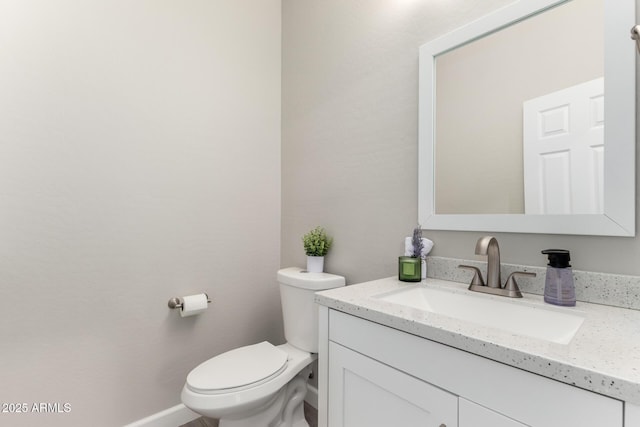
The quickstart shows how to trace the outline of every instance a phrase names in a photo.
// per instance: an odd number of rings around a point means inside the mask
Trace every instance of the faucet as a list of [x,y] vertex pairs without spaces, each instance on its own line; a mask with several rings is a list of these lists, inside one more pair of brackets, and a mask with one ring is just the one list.
[[501,288],[502,279],[501,281],[500,251],[498,243],[496,238],[491,236],[484,236],[479,239],[476,244],[475,253],[477,255],[487,255],[487,286],[491,288]]
[[469,290],[497,295],[520,298],[522,294],[515,279],[516,275],[535,277],[537,273],[516,271],[510,274],[503,288],[502,284],[501,275],[500,255],[499,246],[496,238],[492,236],[484,236],[477,240],[475,251],[476,255],[487,255],[487,282],[485,286],[481,271],[477,267],[466,265],[459,265],[459,268],[473,269],[474,273]]

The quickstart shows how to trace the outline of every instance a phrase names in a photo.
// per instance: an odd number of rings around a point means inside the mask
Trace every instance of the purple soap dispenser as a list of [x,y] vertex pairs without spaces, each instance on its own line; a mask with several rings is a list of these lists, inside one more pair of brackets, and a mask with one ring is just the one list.
[[570,259],[570,251],[561,249],[548,249],[541,252],[548,256],[548,262],[546,274],[544,296],[544,301],[551,304],[562,306],[576,306],[575,289],[572,270],[569,263]]

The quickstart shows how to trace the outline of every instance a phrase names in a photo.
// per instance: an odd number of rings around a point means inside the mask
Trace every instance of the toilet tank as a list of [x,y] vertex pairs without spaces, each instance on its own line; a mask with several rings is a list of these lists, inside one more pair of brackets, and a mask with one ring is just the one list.
[[299,349],[312,353],[318,353],[318,308],[314,301],[315,292],[345,286],[345,277],[326,273],[309,273],[299,268],[294,267],[279,270],[277,274],[280,290],[284,324],[285,337],[288,343]]

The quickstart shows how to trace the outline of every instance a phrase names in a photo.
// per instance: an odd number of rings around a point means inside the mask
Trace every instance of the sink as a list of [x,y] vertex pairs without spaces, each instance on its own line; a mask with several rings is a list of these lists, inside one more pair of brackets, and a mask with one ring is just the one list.
[[560,312],[550,308],[520,301],[504,301],[497,299],[505,297],[495,297],[473,294],[469,292],[430,287],[419,286],[389,292],[373,296],[373,298],[392,303],[419,309],[438,314],[492,328],[500,329],[514,334],[527,336],[561,344],[568,344],[575,335],[584,321],[584,317],[577,314]]

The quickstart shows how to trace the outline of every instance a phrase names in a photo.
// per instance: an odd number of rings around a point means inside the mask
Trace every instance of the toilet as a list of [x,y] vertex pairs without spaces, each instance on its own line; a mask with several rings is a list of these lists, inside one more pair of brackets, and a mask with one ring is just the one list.
[[345,286],[344,277],[326,273],[309,273],[299,268],[286,268],[278,271],[277,275],[281,297],[286,343],[276,346],[266,341],[234,349],[205,361],[189,373],[181,394],[181,399],[185,406],[202,415],[219,419],[219,427],[308,427],[303,411],[303,404],[307,389],[307,382],[311,372],[310,363],[317,359],[318,343],[318,310],[314,302],[314,292]]

